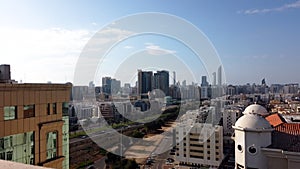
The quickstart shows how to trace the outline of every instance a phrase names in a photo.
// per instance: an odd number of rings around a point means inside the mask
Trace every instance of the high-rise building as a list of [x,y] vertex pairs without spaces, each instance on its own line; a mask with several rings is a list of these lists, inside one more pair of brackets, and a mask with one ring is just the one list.
[[0,65],[0,83],[17,83],[16,81],[11,79],[10,66],[11,65],[4,64],[2,65]]
[[153,75],[153,72],[151,71],[146,71],[138,70],[138,94],[146,94],[150,91],[151,93],[152,89]]
[[111,89],[112,81],[111,77],[102,77],[102,92],[109,95],[111,94]]
[[69,168],[69,133],[68,129],[69,125],[69,119],[68,114],[71,84],[7,84],[0,84],[0,159],[28,164],[37,165],[54,168]]
[[157,71],[157,73],[154,73],[154,84],[153,88],[155,89],[159,89],[163,91],[166,97],[167,96],[169,95],[169,72],[164,70],[162,71]]
[[216,72],[213,72],[212,74],[213,78],[213,82],[212,85],[215,86],[216,84]]
[[183,80],[182,82],[182,86],[185,87],[186,87],[187,84],[185,83],[187,83],[186,80]]
[[10,65],[0,65],[0,81],[5,81],[3,82],[10,80],[11,79],[10,74]]
[[177,72],[173,71],[173,85],[176,85],[176,73]]
[[202,78],[201,85],[202,86],[208,86],[209,84],[207,81],[207,76],[202,76],[201,80]]
[[263,78],[261,83],[263,83],[261,84],[265,86],[266,85],[266,81],[265,78]]
[[222,66],[219,66],[218,69],[218,86],[221,86],[222,84]]
[[112,79],[111,80],[111,93],[113,94],[117,94],[121,89],[121,81],[120,80]]
[[73,86],[72,89],[72,100],[74,100],[79,101],[84,99],[88,94],[89,90],[88,86]]

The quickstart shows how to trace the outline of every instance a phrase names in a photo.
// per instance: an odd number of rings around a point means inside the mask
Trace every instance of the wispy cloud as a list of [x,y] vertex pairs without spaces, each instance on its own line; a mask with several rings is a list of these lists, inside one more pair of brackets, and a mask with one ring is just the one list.
[[128,46],[124,46],[124,49],[132,49],[134,47],[132,46],[126,45]]
[[248,15],[264,13],[275,12],[280,12],[291,9],[295,9],[300,8],[300,0],[297,1],[292,3],[282,5],[282,6],[274,8],[257,9],[253,9],[243,10],[238,11],[238,13],[240,13]]
[[12,72],[12,78],[19,81],[21,79],[25,82],[43,82],[55,80],[54,82],[65,82],[66,80],[71,81],[72,79],[74,67],[78,57],[83,47],[95,32],[87,30],[71,30],[60,28],[38,29],[6,29],[0,28],[0,48],[1,64],[11,64]]
[[175,54],[176,52],[177,51],[165,49],[160,47],[160,46],[152,44],[153,43],[145,43],[145,47],[148,53],[152,55],[162,55],[171,54]]

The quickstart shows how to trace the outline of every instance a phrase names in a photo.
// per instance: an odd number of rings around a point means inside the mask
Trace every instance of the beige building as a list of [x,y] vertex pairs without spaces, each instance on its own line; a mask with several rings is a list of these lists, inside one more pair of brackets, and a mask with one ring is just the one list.
[[217,168],[222,161],[223,157],[223,133],[222,126],[215,125],[203,123],[195,123],[191,126],[187,124],[179,124],[176,128],[176,159],[181,165],[185,165],[189,166],[196,167],[204,166],[212,168]]
[[0,159],[29,164],[55,168],[69,168],[69,145],[68,122],[68,105],[70,94],[71,84],[22,84],[0,83]]

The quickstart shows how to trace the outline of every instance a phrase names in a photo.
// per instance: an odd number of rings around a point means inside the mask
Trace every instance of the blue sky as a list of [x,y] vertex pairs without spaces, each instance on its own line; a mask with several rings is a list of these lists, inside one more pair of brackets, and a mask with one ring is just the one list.
[[[87,42],[97,30],[121,17],[142,12],[160,12],[172,14],[185,19],[195,25],[207,36],[217,50],[224,67],[228,84],[258,83],[265,77],[268,83],[281,83],[300,82],[298,72],[300,60],[300,19],[300,2],[295,0],[262,1],[258,0],[250,1],[180,1],[176,0],[150,1],[131,0],[125,1],[39,1],[0,1],[0,48],[1,64],[11,64],[12,77],[18,81],[31,82],[64,82],[73,80],[74,68],[81,51]],[[157,47],[159,42],[159,47],[170,50],[174,50],[174,43],[165,44],[157,38],[151,42],[147,41]],[[199,70],[199,76],[206,73]],[[195,80],[199,83],[200,77]],[[177,77],[181,79],[185,77]]]

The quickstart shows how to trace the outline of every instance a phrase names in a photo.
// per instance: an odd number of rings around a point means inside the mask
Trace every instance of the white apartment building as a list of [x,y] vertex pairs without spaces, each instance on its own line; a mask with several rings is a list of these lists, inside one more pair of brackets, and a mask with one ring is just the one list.
[[182,165],[186,165],[195,167],[199,167],[204,166],[212,168],[218,168],[222,161],[223,157],[223,130],[222,126],[217,125],[213,126],[212,124],[204,123],[189,123],[192,121],[188,119],[187,123],[180,123],[176,128],[176,160]]

